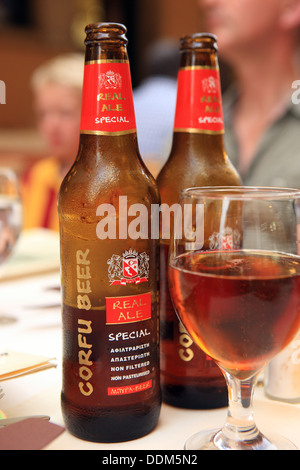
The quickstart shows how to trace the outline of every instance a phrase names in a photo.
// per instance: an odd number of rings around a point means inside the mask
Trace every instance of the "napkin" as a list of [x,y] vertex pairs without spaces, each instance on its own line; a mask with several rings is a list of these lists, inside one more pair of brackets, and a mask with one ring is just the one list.
[[11,424],[0,429],[0,450],[40,450],[64,432],[64,428],[41,418],[29,418],[17,423]]
[[23,230],[17,243],[10,257],[2,267],[0,267],[0,282],[9,280],[21,278],[25,276],[35,275],[47,272],[59,271],[60,264],[59,245],[59,236],[58,232],[47,229],[38,228],[36,229]]
[[50,368],[56,367],[55,358],[51,358],[20,352],[12,351],[0,352],[0,382],[6,380],[36,372]]

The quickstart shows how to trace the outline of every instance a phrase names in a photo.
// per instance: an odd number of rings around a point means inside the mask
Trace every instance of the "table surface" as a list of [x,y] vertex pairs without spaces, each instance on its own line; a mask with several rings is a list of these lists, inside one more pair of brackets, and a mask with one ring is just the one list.
[[[42,270],[40,260],[36,263],[38,274],[35,275],[32,268],[31,275],[17,275],[14,269],[24,258],[24,249],[28,251],[29,236],[21,246],[15,258],[7,270],[10,278],[5,279],[5,269],[0,284],[0,293],[1,303],[0,314],[14,316],[18,322],[0,327],[0,351],[11,350],[57,358],[57,367],[36,373],[2,382],[5,395],[0,402],[0,407],[8,417],[46,414],[51,417],[51,422],[64,426],[60,405],[61,375],[61,297],[58,289],[60,280],[58,265],[56,270],[53,258],[57,246],[57,264],[58,262],[58,241],[52,236],[45,241],[53,248],[48,250],[51,255],[51,268]],[[46,450],[107,450],[112,451],[123,450],[182,450],[186,439],[196,432],[207,429],[221,427],[225,421],[226,409],[208,410],[185,410],[163,404],[158,425],[152,433],[140,439],[118,444],[99,444],[80,440],[71,435],[67,430],[47,446]],[[263,384],[256,389],[254,397],[254,412],[257,425],[262,430],[280,433],[292,441],[300,448],[300,404],[290,404],[269,399],[265,396]]]

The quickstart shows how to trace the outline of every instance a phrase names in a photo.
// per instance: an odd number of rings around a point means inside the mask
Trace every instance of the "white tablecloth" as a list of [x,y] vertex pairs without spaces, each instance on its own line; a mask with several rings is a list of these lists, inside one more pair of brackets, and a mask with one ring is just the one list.
[[[14,278],[12,266],[10,269],[10,279],[0,281],[0,314],[10,315],[17,318],[17,322],[4,326],[0,326],[0,351],[11,350],[57,358],[57,367],[33,374],[2,382],[5,395],[0,401],[0,407],[8,417],[45,414],[50,416],[52,422],[64,426],[60,408],[61,372],[61,327],[60,292],[56,289],[59,285],[59,270],[54,270],[52,251],[52,263],[50,271],[38,269],[39,274]],[[203,411],[177,409],[163,404],[160,418],[157,428],[146,437],[125,443],[111,444],[96,444],[77,439],[66,431],[46,447],[50,450],[68,450],[72,449],[85,450],[107,450],[111,451],[124,450],[182,450],[184,443],[189,436],[199,431],[222,426],[226,416],[226,409]],[[290,439],[300,448],[300,405],[288,404],[271,400],[265,396],[263,387],[259,386],[255,392],[254,407],[256,422],[262,431],[270,430],[281,434]],[[57,242],[51,238],[52,250]],[[57,245],[57,264],[58,262],[58,243]]]

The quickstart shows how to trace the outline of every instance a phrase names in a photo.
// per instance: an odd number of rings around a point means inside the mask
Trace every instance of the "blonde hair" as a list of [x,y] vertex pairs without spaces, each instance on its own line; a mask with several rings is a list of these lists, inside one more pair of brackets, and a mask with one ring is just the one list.
[[76,88],[81,91],[83,82],[84,60],[84,54],[78,53],[72,53],[68,54],[64,54],[56,57],[39,66],[34,72],[31,79],[31,87],[35,90],[47,84],[59,84]]

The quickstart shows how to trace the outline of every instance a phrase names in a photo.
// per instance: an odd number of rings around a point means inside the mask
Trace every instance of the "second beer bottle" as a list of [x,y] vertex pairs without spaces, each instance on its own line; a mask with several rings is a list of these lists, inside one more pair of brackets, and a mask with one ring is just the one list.
[[[241,182],[239,176],[226,155],[223,140],[224,128],[221,91],[217,53],[217,41],[214,35],[202,33],[182,38],[180,52],[180,69],[178,75],[178,85],[172,149],[168,160],[158,176],[157,181],[161,197],[161,204],[166,203],[170,207],[178,202],[181,189],[199,186],[239,186]],[[161,239],[160,258],[160,305],[161,327],[161,383],[163,399],[168,404],[180,407],[200,409],[215,408],[227,405],[227,389],[224,378],[216,364],[196,346],[179,322],[173,307],[168,288],[168,259],[169,239]],[[232,235],[229,228],[228,233],[218,234],[230,245]]]
[[127,441],[147,434],[156,426],[160,412],[161,400],[159,379],[158,296],[158,267],[159,241],[151,238],[151,205],[159,203],[159,194],[155,181],[143,164],[138,150],[130,71],[127,50],[126,28],[121,24],[103,23],[86,26],[86,54],[83,90],[79,152],[73,165],[62,184],[59,196],[59,207],[63,309],[63,369],[62,410],[67,429],[77,437],[92,441],[105,442]]

